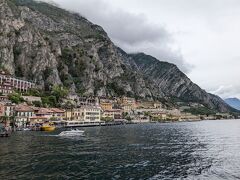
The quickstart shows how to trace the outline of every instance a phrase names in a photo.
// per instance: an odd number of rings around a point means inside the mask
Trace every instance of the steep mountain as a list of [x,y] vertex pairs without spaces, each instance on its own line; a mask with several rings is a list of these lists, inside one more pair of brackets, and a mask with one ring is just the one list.
[[166,97],[174,97],[186,102],[196,102],[202,104],[211,109],[217,109],[221,111],[226,111],[230,109],[235,112],[235,110],[230,108],[221,98],[215,95],[207,93],[206,91],[201,89],[198,85],[194,84],[185,74],[178,69],[176,65],[166,62],[162,62],[151,56],[147,55],[143,53],[139,53],[137,54],[131,54],[130,56],[134,61],[136,65],[139,69],[144,75],[146,79],[151,79],[155,86],[159,88],[159,91],[163,92]]
[[114,96],[128,95],[138,98],[167,100],[173,98],[178,98],[185,101],[199,102],[209,108],[218,110],[222,112],[233,111],[223,100],[216,96],[207,93],[195,84],[183,73],[174,65],[166,62],[161,62],[154,58],[141,53],[139,54],[130,55],[114,45],[103,29],[99,26],[93,24],[83,17],[46,3],[29,0],[0,0],[0,64],[6,69],[14,75],[35,81],[40,87],[46,90],[50,89],[55,84],[63,85],[71,89],[72,94],[73,92],[83,95]]
[[225,102],[232,107],[238,110],[240,110],[240,100],[237,98],[227,98],[229,99],[225,99]]

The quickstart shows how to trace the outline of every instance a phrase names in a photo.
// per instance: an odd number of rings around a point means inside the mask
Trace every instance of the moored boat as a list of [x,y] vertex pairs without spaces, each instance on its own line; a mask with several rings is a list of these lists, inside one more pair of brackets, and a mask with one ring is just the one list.
[[42,131],[46,131],[51,132],[49,131],[54,131],[56,127],[52,124],[45,124],[40,128],[41,130]]

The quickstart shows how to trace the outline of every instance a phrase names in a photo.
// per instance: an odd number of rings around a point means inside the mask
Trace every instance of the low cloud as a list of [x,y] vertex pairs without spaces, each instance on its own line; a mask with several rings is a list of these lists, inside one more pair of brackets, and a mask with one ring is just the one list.
[[56,3],[61,7],[78,13],[83,16],[90,20],[90,21],[103,27],[106,31],[115,44],[129,53],[139,52],[143,52],[147,54],[151,55],[161,60],[170,62],[175,64],[183,71],[187,73],[191,66],[185,62],[182,56],[180,51],[172,50],[171,46],[174,44],[174,40],[173,40],[171,35],[166,29],[163,25],[150,22],[144,14],[136,14],[112,7],[107,1],[101,0],[87,0],[89,1],[81,0],[67,0],[52,0]]
[[211,91],[211,93],[216,94],[217,94],[221,97],[225,99],[228,98],[233,98],[233,96],[234,94],[236,98],[240,98],[240,94],[239,92],[240,86],[236,85],[230,85],[226,86],[222,85],[215,90]]

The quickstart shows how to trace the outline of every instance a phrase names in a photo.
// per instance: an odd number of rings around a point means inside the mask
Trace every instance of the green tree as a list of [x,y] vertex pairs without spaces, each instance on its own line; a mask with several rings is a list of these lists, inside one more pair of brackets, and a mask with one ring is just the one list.
[[34,96],[41,96],[41,94],[40,90],[36,89],[31,89],[26,93],[23,95]]
[[52,95],[56,97],[57,102],[61,101],[59,100],[67,96],[69,92],[67,88],[59,85],[54,85],[52,89]]
[[40,101],[33,101],[32,104],[37,107],[41,107],[42,106],[42,102]]
[[8,95],[9,100],[13,103],[18,104],[24,102],[24,100],[21,96],[21,95],[17,93],[13,93],[13,94]]
[[132,120],[130,116],[127,116],[126,119],[127,121],[131,121]]
[[101,120],[106,122],[110,122],[113,121],[113,118],[109,117],[102,117]]

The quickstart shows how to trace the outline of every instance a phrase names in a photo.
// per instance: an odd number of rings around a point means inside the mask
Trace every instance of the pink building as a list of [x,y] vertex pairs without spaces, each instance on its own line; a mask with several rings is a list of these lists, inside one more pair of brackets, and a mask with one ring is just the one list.
[[14,89],[18,90],[22,92],[26,92],[27,91],[35,86],[35,84],[31,82],[17,78],[14,77],[4,71],[1,70],[0,73],[0,92],[3,91],[2,93],[6,94],[10,94],[13,90]]

